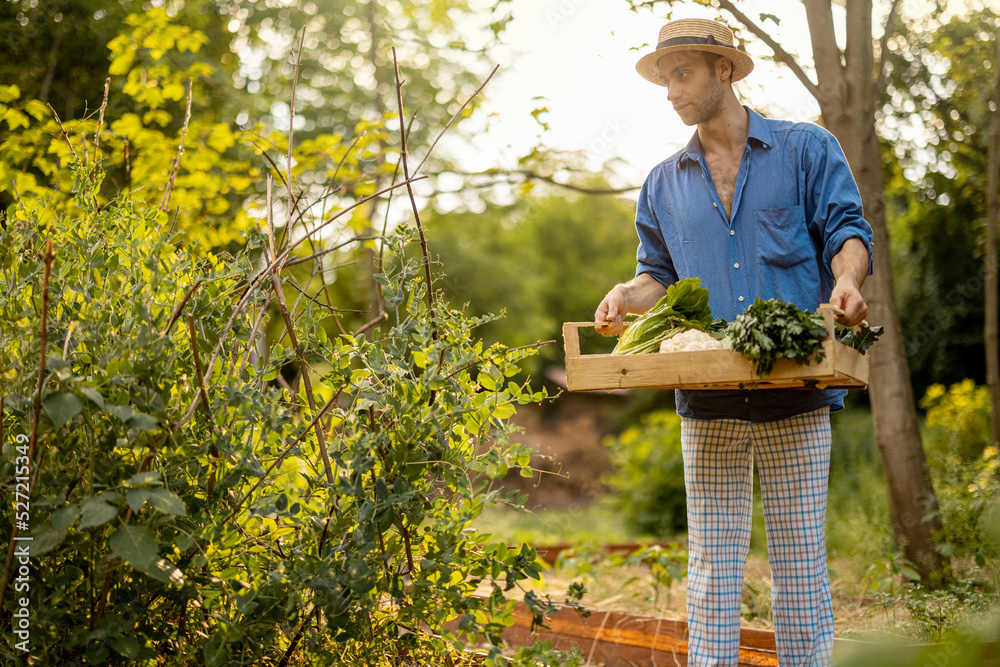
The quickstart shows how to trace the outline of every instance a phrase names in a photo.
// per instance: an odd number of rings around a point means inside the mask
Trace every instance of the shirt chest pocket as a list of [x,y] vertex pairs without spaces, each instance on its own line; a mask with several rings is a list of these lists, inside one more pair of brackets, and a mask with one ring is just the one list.
[[761,259],[765,264],[780,268],[792,267],[815,257],[816,252],[811,241],[805,221],[805,213],[803,205],[791,207],[756,210],[755,217],[757,250]]

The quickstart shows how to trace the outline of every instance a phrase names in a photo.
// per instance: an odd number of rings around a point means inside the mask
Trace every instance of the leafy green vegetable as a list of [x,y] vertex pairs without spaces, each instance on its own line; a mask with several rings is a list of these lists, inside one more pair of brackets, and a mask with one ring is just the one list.
[[863,355],[877,341],[884,331],[884,327],[872,327],[862,324],[856,331],[852,328],[841,325],[837,325],[836,340],[857,350]]
[[725,340],[729,324],[724,318],[719,317],[712,320],[709,333],[718,340]]
[[753,363],[757,374],[763,376],[769,373],[778,359],[789,358],[800,364],[807,364],[813,357],[817,362],[824,358],[823,341],[828,335],[822,316],[814,312],[804,311],[789,303],[775,299],[765,301],[759,298],[734,320],[727,330],[727,335],[731,342],[731,347]]
[[681,280],[667,288],[667,294],[658,301],[656,305],[632,323],[621,336],[612,354],[640,354],[657,352],[661,342],[681,332],[693,328],[707,333],[712,324],[708,290],[700,286],[700,278],[694,277]]

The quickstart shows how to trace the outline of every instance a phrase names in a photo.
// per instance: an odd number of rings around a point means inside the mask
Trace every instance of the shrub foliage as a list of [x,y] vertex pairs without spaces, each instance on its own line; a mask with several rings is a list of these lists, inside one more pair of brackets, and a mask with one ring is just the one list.
[[[505,663],[498,632],[513,620],[512,590],[526,577],[537,577],[535,550],[526,545],[511,548],[469,528],[484,506],[517,499],[502,495],[495,482],[513,467],[527,468],[530,450],[509,440],[514,406],[545,397],[514,381],[518,362],[535,351],[477,342],[474,329],[489,318],[471,318],[428,296],[422,257],[405,259],[414,230],[402,224],[384,242],[398,260],[376,276],[385,310],[357,331],[344,331],[324,280],[323,248],[339,240],[249,231],[238,254],[188,252],[155,204],[126,193],[108,201],[99,197],[101,170],[68,157],[74,202],[50,209],[43,193],[12,206],[0,239],[5,298],[0,301],[0,474],[8,497],[30,486],[30,508],[23,520],[10,502],[0,512],[0,530],[10,536],[9,575],[16,536],[30,537],[30,578],[23,590],[11,575],[2,580],[4,612],[8,619],[25,597],[32,614],[29,648],[35,664],[256,665],[438,664],[473,644],[484,647],[490,664]],[[559,659],[542,645],[513,655],[515,662]],[[302,230],[320,227],[302,203],[296,209]],[[5,660],[21,658],[8,621]]]

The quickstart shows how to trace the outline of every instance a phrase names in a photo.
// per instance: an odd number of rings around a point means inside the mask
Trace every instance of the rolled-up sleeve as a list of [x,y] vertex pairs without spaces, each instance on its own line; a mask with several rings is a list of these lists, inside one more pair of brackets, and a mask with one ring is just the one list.
[[637,261],[636,276],[647,273],[664,286],[669,286],[677,282],[678,278],[673,262],[663,236],[655,210],[650,198],[650,179],[647,179],[640,191],[636,212],[635,224],[639,240],[637,252]]
[[868,252],[869,260],[868,274],[872,273],[872,228],[864,218],[861,198],[857,185],[842,149],[834,136],[825,130],[817,127],[811,141],[807,143],[805,158],[807,195],[806,200],[806,214],[810,227],[823,241],[822,259],[825,270],[832,272],[831,262],[847,240],[857,238],[863,242]]

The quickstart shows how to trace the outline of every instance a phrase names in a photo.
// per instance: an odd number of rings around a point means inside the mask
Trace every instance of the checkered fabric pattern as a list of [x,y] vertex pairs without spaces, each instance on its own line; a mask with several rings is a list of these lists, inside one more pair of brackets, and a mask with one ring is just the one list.
[[682,446],[685,473],[689,539],[689,567],[687,597],[690,667],[727,667],[737,665],[739,640],[741,596],[751,533],[754,452],[758,460],[772,580],[772,613],[780,667],[825,667],[832,664],[833,618],[826,559],[825,520],[831,439],[829,407],[781,420],[761,423],[730,419],[682,421]]

